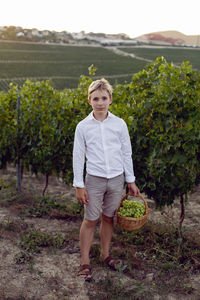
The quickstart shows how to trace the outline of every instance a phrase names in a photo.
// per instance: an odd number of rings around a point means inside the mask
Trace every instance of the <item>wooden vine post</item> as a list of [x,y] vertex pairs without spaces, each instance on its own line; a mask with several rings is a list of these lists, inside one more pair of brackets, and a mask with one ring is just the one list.
[[19,146],[19,134],[20,118],[20,97],[19,92],[18,90],[17,105],[17,191],[20,192],[21,192],[21,165]]

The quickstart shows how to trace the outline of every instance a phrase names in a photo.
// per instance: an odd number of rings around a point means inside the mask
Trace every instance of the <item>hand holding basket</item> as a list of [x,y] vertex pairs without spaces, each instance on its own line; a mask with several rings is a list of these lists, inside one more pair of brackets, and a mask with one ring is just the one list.
[[137,218],[120,216],[118,213],[120,208],[123,204],[124,200],[131,194],[127,193],[122,199],[119,207],[116,213],[117,219],[117,225],[123,229],[131,231],[134,230],[136,230],[142,227],[146,223],[148,215],[149,212],[147,203],[143,196],[140,193],[139,197],[143,200],[145,207],[145,214],[141,217]]

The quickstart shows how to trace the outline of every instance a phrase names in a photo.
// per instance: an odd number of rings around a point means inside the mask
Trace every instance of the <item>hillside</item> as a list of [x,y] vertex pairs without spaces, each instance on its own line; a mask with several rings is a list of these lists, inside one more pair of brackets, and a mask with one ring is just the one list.
[[144,42],[160,43],[168,44],[181,45],[189,45],[193,46],[195,45],[200,46],[200,35],[186,35],[180,32],[176,31],[159,31],[161,32],[156,32],[145,34],[136,38],[136,39]]
[[176,31],[165,31],[149,33],[132,39],[127,34],[123,33],[115,34],[97,33],[91,32],[87,33],[83,31],[77,33],[64,31],[60,32],[45,30],[41,31],[35,28],[31,29],[26,29],[21,27],[9,26],[0,26],[0,40],[5,41],[18,41],[29,42],[50,43],[75,45],[79,44],[83,45],[120,46],[120,45],[133,46],[143,43],[148,44],[152,44],[156,45],[158,44],[171,45],[194,46],[200,46],[200,35],[185,35],[180,32]]

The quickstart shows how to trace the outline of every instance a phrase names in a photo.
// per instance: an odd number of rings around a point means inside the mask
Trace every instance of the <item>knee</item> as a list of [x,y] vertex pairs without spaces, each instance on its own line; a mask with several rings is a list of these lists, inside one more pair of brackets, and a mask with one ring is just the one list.
[[102,213],[102,222],[107,222],[105,223],[113,224],[114,217],[109,217],[105,215]]
[[84,219],[84,221],[83,221],[85,226],[88,228],[92,228],[95,227],[98,221],[98,219],[96,220],[92,220]]

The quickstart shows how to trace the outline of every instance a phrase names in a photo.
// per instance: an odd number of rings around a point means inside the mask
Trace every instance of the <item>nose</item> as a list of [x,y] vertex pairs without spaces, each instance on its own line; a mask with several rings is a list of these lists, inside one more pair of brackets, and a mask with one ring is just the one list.
[[103,99],[99,99],[99,105],[102,105],[103,103]]

